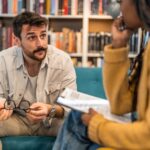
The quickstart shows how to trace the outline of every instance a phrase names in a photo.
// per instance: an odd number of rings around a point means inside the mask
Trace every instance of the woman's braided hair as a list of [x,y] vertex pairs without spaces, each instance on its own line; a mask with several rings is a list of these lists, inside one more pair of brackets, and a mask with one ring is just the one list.
[[137,93],[139,81],[140,76],[142,67],[143,56],[144,52],[143,43],[142,45],[143,41],[142,39],[141,45],[140,52],[135,59],[132,66],[131,67],[129,75],[129,83],[132,87],[131,90],[133,90],[133,103],[132,110],[134,111],[136,110],[137,98]]
[[[137,93],[138,89],[139,81],[140,76],[142,67],[143,56],[145,45],[142,43],[146,42],[144,41],[144,37],[143,36],[141,44],[141,48],[140,52],[135,59],[135,60],[131,69],[131,71],[129,75],[129,83],[130,85],[134,85],[133,94],[133,98],[132,109],[133,113],[136,109],[137,101]],[[141,20],[142,21],[145,28],[146,29],[150,30],[150,0],[134,0],[134,1],[136,5],[138,15]]]
[[145,29],[146,29],[150,30],[150,0],[134,0],[134,1],[136,5],[138,15],[143,23],[145,27]]

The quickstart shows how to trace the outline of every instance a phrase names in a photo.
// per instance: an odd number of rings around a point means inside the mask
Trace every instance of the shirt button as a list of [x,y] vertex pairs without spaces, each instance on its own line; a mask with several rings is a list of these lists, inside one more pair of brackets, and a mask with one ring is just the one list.
[[20,98],[22,95],[23,94],[19,94]]
[[24,76],[24,79],[26,79],[26,76]]

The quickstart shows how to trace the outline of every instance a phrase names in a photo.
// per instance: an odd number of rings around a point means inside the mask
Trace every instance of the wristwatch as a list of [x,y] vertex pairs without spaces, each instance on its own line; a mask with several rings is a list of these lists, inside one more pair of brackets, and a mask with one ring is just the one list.
[[53,105],[50,110],[49,114],[43,121],[44,125],[46,128],[50,128],[52,124],[53,119],[55,118],[56,113],[56,109],[54,105]]

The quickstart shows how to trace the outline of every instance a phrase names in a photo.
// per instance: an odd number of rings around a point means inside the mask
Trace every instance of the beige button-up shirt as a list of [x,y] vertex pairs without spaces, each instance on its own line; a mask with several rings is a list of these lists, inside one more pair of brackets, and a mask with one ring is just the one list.
[[[68,88],[76,89],[76,76],[74,68],[71,60],[68,54],[50,45],[49,44],[47,54],[41,65],[41,67],[39,73],[37,77],[36,98],[36,102],[41,102],[53,104],[56,100],[58,96],[65,87],[70,87]],[[31,89],[27,89],[27,84],[29,81],[29,77],[24,65],[23,57],[22,52],[22,48],[20,47],[15,46],[10,48],[9,48],[0,52],[0,97],[8,98],[7,97],[8,95],[14,100],[16,101],[16,104],[18,104],[24,96],[25,90],[29,90]]]

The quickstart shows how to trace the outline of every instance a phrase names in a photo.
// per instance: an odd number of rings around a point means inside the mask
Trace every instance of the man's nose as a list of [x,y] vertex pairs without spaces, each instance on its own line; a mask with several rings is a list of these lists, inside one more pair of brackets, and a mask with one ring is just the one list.
[[37,43],[36,41],[37,46],[42,46],[43,41],[42,40],[40,37],[37,37]]

